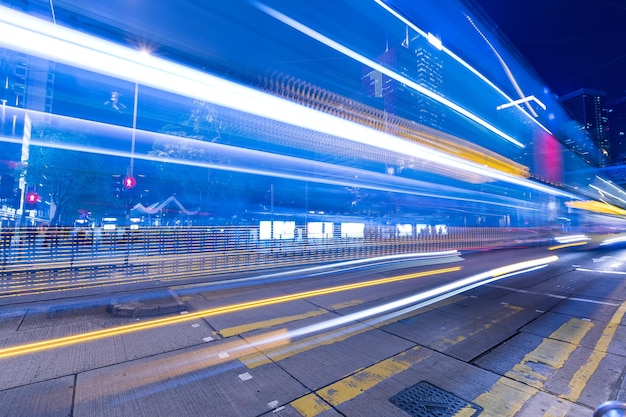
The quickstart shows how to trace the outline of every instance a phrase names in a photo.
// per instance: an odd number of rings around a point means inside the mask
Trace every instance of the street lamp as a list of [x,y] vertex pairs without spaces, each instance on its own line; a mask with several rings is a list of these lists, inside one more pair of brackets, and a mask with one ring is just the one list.
[[138,81],[135,81],[134,95],[133,112],[132,126],[131,141],[131,151],[129,172],[128,174],[130,178],[133,178],[134,168],[134,157],[136,137],[137,117],[138,95],[138,85],[139,87]]
[[[137,77],[135,77],[134,89],[133,112],[132,126],[131,141],[131,152],[129,172],[129,177],[134,178],[134,157],[136,140],[137,120],[138,95],[139,87],[139,81]],[[151,54],[148,48],[141,46],[138,52],[142,61]]]

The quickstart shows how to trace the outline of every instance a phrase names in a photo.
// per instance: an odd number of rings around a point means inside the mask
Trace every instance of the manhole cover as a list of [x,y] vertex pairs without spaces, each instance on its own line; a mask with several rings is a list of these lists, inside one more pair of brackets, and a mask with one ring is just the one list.
[[472,417],[478,416],[483,410],[483,408],[464,400],[425,381],[422,381],[415,385],[406,389],[390,398],[392,403],[413,417],[451,417],[462,409],[473,410],[472,414],[463,414]]

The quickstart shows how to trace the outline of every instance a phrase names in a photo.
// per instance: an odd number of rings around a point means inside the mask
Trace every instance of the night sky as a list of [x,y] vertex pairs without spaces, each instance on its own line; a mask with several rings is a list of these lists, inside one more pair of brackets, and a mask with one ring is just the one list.
[[606,92],[609,99],[626,96],[626,2],[622,0],[527,0],[523,1],[475,0],[490,17],[498,28],[516,47],[555,94],[562,95],[581,87],[602,90]]

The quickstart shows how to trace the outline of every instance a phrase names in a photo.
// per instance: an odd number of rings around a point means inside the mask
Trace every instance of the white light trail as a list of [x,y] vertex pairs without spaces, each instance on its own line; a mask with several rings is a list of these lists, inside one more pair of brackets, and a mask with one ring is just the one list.
[[[148,154],[134,154],[134,159],[170,164],[214,169],[253,175],[266,176],[291,180],[347,187],[358,186],[365,189],[448,200],[461,201],[501,207],[520,208],[516,203],[461,197],[453,194],[462,190],[445,188],[439,184],[437,192],[429,192],[423,188],[426,184],[418,181],[396,176],[392,177],[383,174],[338,166],[331,164],[264,152],[250,149],[236,148],[220,144],[143,131],[138,131],[149,134],[163,136],[178,140],[195,142],[196,145],[210,148],[217,152],[224,152],[224,149],[231,148],[237,152],[239,156],[248,161],[268,160],[276,160],[275,164],[269,163],[270,169],[251,168],[237,163],[231,163],[227,165],[217,162],[193,161],[175,158],[165,158]],[[55,142],[31,140],[29,145],[85,153],[91,153],[122,158],[126,159],[130,157],[130,152]],[[313,176],[296,172],[288,168],[283,168],[284,165],[303,167],[312,167],[312,171],[325,172],[324,176]],[[6,143],[21,144],[23,139],[0,136],[0,143]],[[525,208],[531,211],[541,210],[538,208]],[[352,178],[355,174],[359,179]],[[345,174],[348,169],[350,175]]]
[[546,267],[550,263],[559,259],[556,255],[543,258],[521,262],[498,268],[471,276],[460,280],[395,301],[315,324],[292,330],[269,339],[263,339],[263,343],[270,343],[302,336],[329,329],[335,327],[363,320],[383,314],[388,314],[376,321],[386,320],[426,306],[481,286],[516,275],[529,272]]
[[568,235],[555,237],[555,240],[559,243],[572,243],[576,242],[587,241],[591,239],[587,236],[583,234],[578,234],[576,235]]
[[[377,130],[312,109],[209,74],[205,73],[91,36],[46,22],[5,7],[0,6],[0,45],[26,53],[102,74],[108,75],[134,83],[138,79],[142,85],[205,101],[236,110],[333,136],[425,160],[463,171],[488,177],[508,183],[537,190],[548,194],[578,199],[575,195],[532,181],[517,177],[455,157],[437,151]],[[458,108],[470,117],[477,118],[466,111]],[[370,63],[383,70],[389,71],[372,62]],[[406,81],[422,89],[410,80]]]
[[497,110],[501,110],[509,107],[516,106],[522,103],[526,103],[530,101],[535,101],[542,109],[546,110],[546,105],[537,99],[534,95],[529,95],[531,96],[524,97],[496,107]]
[[[492,88],[508,101],[512,101],[514,100],[482,74],[457,55],[452,51],[442,45],[441,50],[472,73]],[[400,21],[410,27],[419,34],[424,37],[428,37],[427,33],[419,28],[403,16],[388,6],[380,0],[372,0],[377,4]],[[552,134],[549,129],[542,124],[534,117],[519,106],[516,106],[527,118],[536,124],[547,133]]]
[[420,85],[414,81],[362,55],[339,43],[310,28],[282,13],[263,4],[253,1],[253,4],[262,11],[287,25],[337,51],[385,75],[440,103],[464,116],[492,132],[511,143],[521,148],[525,148],[525,145],[517,140],[461,106],[426,88]]

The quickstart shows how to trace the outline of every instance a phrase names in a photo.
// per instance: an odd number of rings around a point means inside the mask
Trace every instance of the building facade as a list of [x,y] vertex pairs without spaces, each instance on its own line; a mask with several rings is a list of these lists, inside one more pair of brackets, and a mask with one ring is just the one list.
[[[608,131],[608,118],[606,94],[604,91],[582,88],[561,96],[560,101],[563,106],[578,124],[581,131],[590,137],[593,142],[600,150],[604,158],[600,161],[600,165],[606,165],[611,158],[612,154]],[[572,151],[584,153],[586,149],[577,149],[575,144]]]
[[626,96],[607,102],[608,122],[608,133],[611,149],[611,162],[614,164],[626,164]]
[[[382,108],[388,113],[412,120],[422,125],[442,130],[445,122],[445,108],[436,101],[369,67],[364,67],[362,80],[365,91],[371,97],[382,99]],[[440,54],[434,53],[434,48],[427,40],[419,35],[409,40],[408,33],[406,39],[399,45],[388,48],[375,60],[380,64],[413,81],[419,85],[433,92],[440,92],[444,84],[444,66]]]

